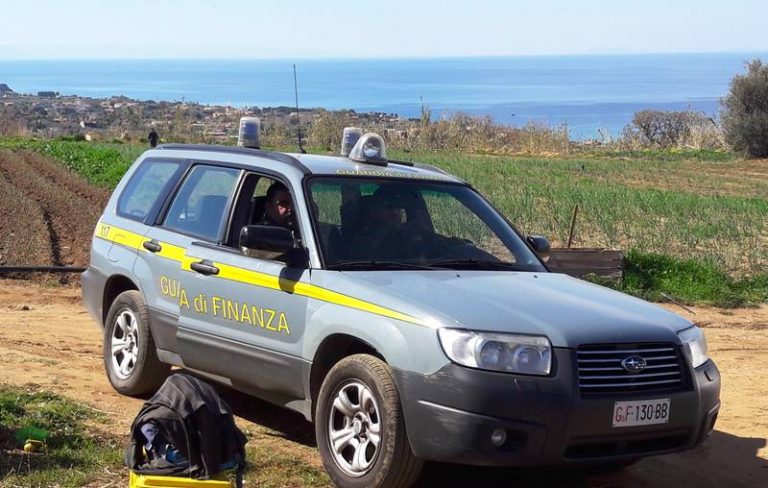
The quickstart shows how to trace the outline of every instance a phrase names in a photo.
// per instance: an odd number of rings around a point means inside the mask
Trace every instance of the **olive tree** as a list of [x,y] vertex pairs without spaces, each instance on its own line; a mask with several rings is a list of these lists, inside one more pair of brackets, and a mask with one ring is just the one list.
[[754,60],[747,64],[747,72],[736,76],[732,79],[728,95],[721,101],[722,107],[721,119],[725,132],[726,140],[735,150],[742,151],[753,157],[768,157],[768,65],[764,64],[759,60]]

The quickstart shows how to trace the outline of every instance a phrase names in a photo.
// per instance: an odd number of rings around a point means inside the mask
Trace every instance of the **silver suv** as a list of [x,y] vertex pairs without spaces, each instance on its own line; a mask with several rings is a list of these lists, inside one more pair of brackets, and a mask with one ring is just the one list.
[[387,160],[380,140],[366,134],[348,157],[287,154],[223,146],[167,145],[145,152],[130,168],[114,192],[95,230],[90,265],[81,282],[85,306],[104,329],[104,362],[110,382],[121,394],[142,395],[157,389],[172,365],[195,371],[214,380],[298,412],[315,424],[319,450],[331,479],[341,487],[407,487],[417,477],[424,460],[499,466],[583,464],[628,464],[646,456],[689,449],[701,443],[713,429],[719,406],[720,378],[700,329],[681,317],[644,301],[548,270],[542,258],[550,248],[545,238],[523,236],[469,184],[430,166]]

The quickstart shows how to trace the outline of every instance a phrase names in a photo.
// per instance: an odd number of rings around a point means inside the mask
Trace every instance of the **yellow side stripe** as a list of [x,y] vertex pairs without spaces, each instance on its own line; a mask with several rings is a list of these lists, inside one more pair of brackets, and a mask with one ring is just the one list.
[[296,293],[311,298],[351,308],[362,310],[371,313],[423,326],[427,325],[426,321],[403,313],[333,291],[314,285],[299,282],[295,284]]
[[[410,323],[423,326],[427,325],[427,321],[388,308],[321,287],[307,283],[284,279],[268,274],[254,271],[222,263],[212,263],[220,270],[216,277],[232,281],[269,289],[288,292],[325,302],[356,309]],[[145,236],[99,222],[94,233],[96,237],[142,251],[146,251],[142,243],[150,241]],[[160,251],[155,255],[180,263],[181,269],[187,271],[191,271],[190,264],[200,261],[201,258],[187,255],[185,248],[162,242]]]
[[289,292],[318,300],[364,311],[420,325],[426,325],[424,321],[415,317],[380,306],[375,304],[314,285],[297,281],[281,279],[275,276],[220,263],[213,263],[220,270],[216,276],[228,280],[271,289]]
[[99,222],[97,225],[94,235],[99,238],[119,244],[131,248],[143,250],[142,244],[146,240],[143,235],[134,233],[123,229]]

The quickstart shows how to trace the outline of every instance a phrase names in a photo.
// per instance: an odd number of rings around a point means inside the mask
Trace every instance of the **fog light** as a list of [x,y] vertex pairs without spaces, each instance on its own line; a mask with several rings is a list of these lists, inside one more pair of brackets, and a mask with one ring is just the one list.
[[505,443],[507,439],[507,435],[506,430],[502,429],[497,429],[493,431],[491,437],[491,441],[495,446],[500,447]]

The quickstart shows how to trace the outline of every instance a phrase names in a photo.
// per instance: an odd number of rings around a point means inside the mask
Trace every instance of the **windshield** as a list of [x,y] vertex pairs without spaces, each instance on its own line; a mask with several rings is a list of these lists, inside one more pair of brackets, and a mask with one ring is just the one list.
[[502,217],[478,194],[468,186],[419,180],[347,178],[339,177],[314,177],[309,182],[310,199],[321,250],[327,269],[489,269],[527,271],[546,271],[540,261]]

